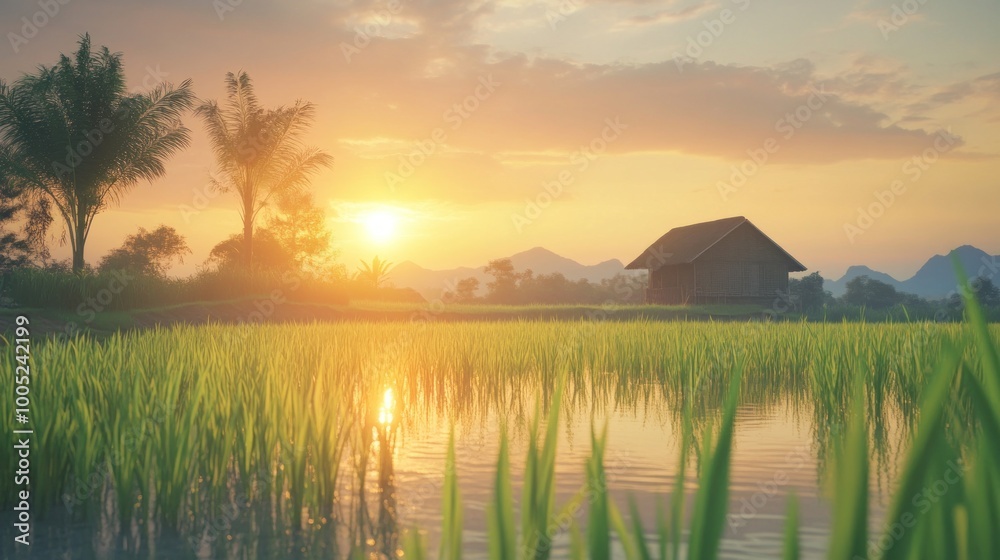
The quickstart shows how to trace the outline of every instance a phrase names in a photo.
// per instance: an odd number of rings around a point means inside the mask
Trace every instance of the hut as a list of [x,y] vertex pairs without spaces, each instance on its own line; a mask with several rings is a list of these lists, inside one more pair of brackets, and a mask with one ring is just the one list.
[[658,304],[746,303],[759,303],[768,304],[787,291],[789,273],[807,270],[803,265],[743,216],[739,216],[674,228],[662,236],[625,268],[631,270],[649,270],[646,302]]

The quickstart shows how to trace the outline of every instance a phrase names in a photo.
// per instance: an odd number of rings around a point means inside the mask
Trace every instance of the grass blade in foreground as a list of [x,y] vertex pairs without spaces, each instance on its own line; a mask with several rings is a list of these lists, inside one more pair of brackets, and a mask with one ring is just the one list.
[[728,511],[729,477],[731,450],[737,404],[741,387],[742,363],[736,367],[732,377],[723,421],[716,446],[710,457],[705,458],[706,463],[701,476],[700,485],[695,501],[691,528],[689,557],[701,560],[714,560],[717,556],[726,515]]
[[[951,347],[945,349],[935,376],[921,408],[921,419],[888,515],[886,519],[888,524],[903,523],[903,516],[907,514],[911,505],[911,498],[919,493],[922,487],[928,483],[927,476],[938,459],[946,456],[940,446],[944,437],[945,412],[959,363],[959,357]],[[913,531],[905,531],[898,539],[890,538],[894,545],[885,552],[884,559],[907,559],[910,545],[912,541]]]
[[463,510],[457,480],[455,449],[454,427],[452,427],[450,436],[446,462],[445,480],[443,489],[442,526],[441,546],[439,556],[439,560],[461,560],[462,552]]
[[[404,536],[402,549],[404,558],[415,560],[427,560],[426,547],[422,535],[416,530],[411,530]],[[363,556],[360,552],[358,556]]]
[[588,493],[590,497],[589,512],[587,528],[587,540],[590,560],[610,560],[610,533],[611,529],[609,516],[606,480],[603,465],[605,434],[598,437],[592,427],[592,455],[590,460],[587,464],[587,475]]
[[660,536],[661,534],[660,556],[661,560],[667,560],[667,546],[668,538],[672,539],[670,545],[671,559],[680,560],[680,546],[682,535],[682,526],[685,502],[684,486],[691,434],[690,417],[690,409],[687,408],[684,417],[684,425],[682,429],[681,448],[678,470],[671,498],[671,516],[668,535],[668,526],[665,519],[661,523]]
[[490,560],[511,560],[517,558],[516,530],[515,526],[512,488],[510,472],[508,445],[508,440],[505,429],[501,436],[499,455],[494,487],[495,497],[488,510],[489,554]]
[[553,396],[552,404],[547,421],[545,440],[540,451],[538,445],[538,430],[541,413],[537,407],[529,438],[521,506],[522,534],[522,546],[527,557],[536,560],[548,560],[551,549],[551,542],[554,525],[553,520],[555,508],[555,465],[558,434],[560,405],[562,400],[564,379],[560,379]]
[[639,513],[637,504],[633,496],[630,500],[630,512],[632,520],[634,541],[637,549],[637,558],[640,560],[654,560],[645,541],[645,534]]
[[867,558],[866,548],[867,544],[868,482],[867,429],[865,417],[865,396],[863,380],[859,375],[855,382],[853,409],[845,447],[837,461],[836,470],[836,482],[837,494],[833,509],[834,515],[831,539],[832,545],[827,556],[831,560],[853,560],[857,558]]
[[800,555],[798,531],[798,501],[795,494],[791,493],[788,498],[788,505],[786,511],[786,522],[784,539],[783,560],[798,560]]
[[618,536],[624,550],[626,559],[631,560],[640,560],[638,549],[639,543],[644,543],[644,537],[640,534],[638,539],[633,540],[633,535],[629,531],[620,512],[612,500],[607,500],[608,508],[608,514],[611,525],[615,532]]
[[956,276],[958,277],[968,321],[975,335],[978,347],[982,356],[984,375],[983,383],[988,392],[986,396],[993,404],[994,410],[1000,410],[1000,355],[990,336],[984,313],[976,298],[972,294],[972,287],[957,255],[952,254]]

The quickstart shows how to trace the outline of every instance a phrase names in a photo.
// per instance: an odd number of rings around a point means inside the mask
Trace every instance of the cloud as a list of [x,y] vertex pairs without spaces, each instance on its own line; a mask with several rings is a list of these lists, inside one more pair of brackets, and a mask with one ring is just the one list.
[[844,22],[850,24],[860,24],[876,26],[887,24],[893,24],[895,18],[905,18],[905,23],[928,21],[926,15],[921,11],[923,2],[917,5],[917,10],[913,11],[908,3],[906,9],[912,12],[904,12],[900,5],[905,3],[901,0],[861,0],[845,15]]
[[906,106],[906,110],[914,114],[921,114],[930,112],[941,108],[966,102],[979,103],[981,107],[975,114],[980,115],[985,115],[992,121],[1000,115],[997,103],[1000,99],[1000,72],[997,72],[934,88]]
[[[738,160],[773,136],[782,141],[773,163],[802,164],[909,157],[932,144],[936,129],[927,113],[946,103],[1000,94],[1000,78],[995,74],[931,91],[915,86],[905,65],[875,55],[857,55],[843,72],[822,74],[812,60],[803,58],[767,65],[718,64],[706,60],[677,66],[673,60],[641,64],[583,63],[558,57],[501,51],[478,41],[478,32],[496,12],[497,2],[449,0],[401,0],[400,9],[347,61],[342,45],[354,45],[363,23],[377,22],[387,2],[290,3],[286,10],[244,2],[220,21],[208,4],[196,11],[159,3],[154,10],[159,27],[148,27],[148,12],[127,2],[100,2],[80,20],[59,20],[40,42],[70,38],[86,29],[94,32],[96,42],[124,52],[130,76],[148,63],[161,64],[174,81],[193,76],[199,96],[213,98],[222,95],[222,74],[242,67],[252,73],[261,98],[269,107],[307,98],[319,107],[312,140],[337,156],[330,189],[341,197],[388,196],[482,201],[514,196],[537,189],[537,179],[523,170],[545,173],[596,143],[610,118],[627,127],[605,148],[608,155],[655,153]],[[396,194],[387,189],[385,177],[440,129],[444,138]],[[712,3],[694,5],[669,4],[634,20],[639,27],[693,15]],[[210,153],[205,146],[192,146],[188,165],[211,168]],[[31,63],[55,61],[56,48],[32,44]],[[823,92],[823,102],[803,120],[795,115],[816,101],[814,90]],[[614,3],[630,10],[650,9],[651,3],[625,0]],[[497,82],[495,93],[482,97],[482,80]],[[134,19],[147,26],[124,27],[115,22]],[[177,29],[184,29],[184,41],[176,42]],[[791,114],[799,125],[789,129]]]
[[718,10],[718,5],[714,2],[703,2],[677,8],[669,8],[632,16],[616,23],[612,29],[617,30],[638,27],[643,27],[666,24],[673,24],[698,18],[705,14]]
[[[451,147],[486,153],[513,151],[547,152],[580,150],[601,133],[605,119],[620,119],[629,129],[608,149],[610,153],[671,152],[726,158],[740,157],[779,130],[819,91],[824,91],[822,106],[812,110],[778,159],[796,163],[827,163],[855,159],[904,157],[919,152],[932,143],[934,131],[893,125],[891,116],[858,98],[880,94],[871,76],[849,75],[826,83],[806,59],[765,68],[692,62],[679,71],[673,62],[630,65],[577,64],[559,59],[510,55],[489,63],[470,50],[456,49],[451,72],[431,79],[416,75],[368,75],[363,86],[337,92],[339,126],[352,138],[385,136],[416,139],[428,136],[435,127],[445,129]],[[418,40],[402,41],[391,51],[396,62],[409,68],[421,67],[428,47]],[[479,78],[488,75],[501,85],[487,101],[469,103]],[[476,109],[453,131],[443,115],[451,108],[464,103]],[[391,120],[371,119],[389,104],[397,107]]]

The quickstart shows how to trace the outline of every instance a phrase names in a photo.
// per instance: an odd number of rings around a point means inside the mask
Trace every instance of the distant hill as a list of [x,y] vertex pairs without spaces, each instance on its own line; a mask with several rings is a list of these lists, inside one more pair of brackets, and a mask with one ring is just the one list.
[[[560,273],[570,280],[584,279],[595,283],[625,271],[623,263],[615,258],[592,265],[585,265],[541,247],[536,247],[529,250],[517,253],[508,257],[517,271],[532,270],[536,275]],[[406,261],[397,265],[390,271],[388,280],[398,287],[410,287],[429,299],[439,298],[444,291],[452,289],[459,280],[470,277],[478,278],[483,288],[490,277],[483,272],[486,262],[475,268],[465,267],[443,270],[433,270],[422,267],[411,261]]]
[[[890,284],[898,290],[931,299],[944,298],[956,289],[957,282],[949,255],[934,255],[910,278],[902,281],[868,266],[860,265],[851,266],[840,279],[824,279],[824,288],[837,296],[843,295],[850,280],[863,275]],[[639,274],[643,272],[625,271],[623,263],[615,258],[592,265],[585,265],[541,247],[536,247],[510,256],[516,271],[532,270],[536,274],[560,273],[570,280],[584,279],[595,283],[620,273]],[[483,290],[490,277],[483,272],[486,262],[477,267],[461,267],[444,270],[433,270],[422,267],[411,261],[405,261],[394,267],[389,274],[389,281],[399,287],[412,288],[428,299],[440,298],[444,291],[452,289],[459,280],[470,277],[479,279]],[[992,277],[995,283],[1000,284],[1000,255],[995,256],[975,247],[967,245],[955,249],[963,265],[970,276],[984,275]]]
[[886,273],[879,272],[863,265],[855,265],[848,268],[844,275],[840,279],[834,280],[828,279],[824,279],[824,289],[831,292],[835,296],[842,296],[846,291],[846,286],[849,281],[861,276],[865,276],[891,285],[898,290],[902,289],[902,283]]
[[[850,280],[863,275],[890,284],[898,290],[927,298],[934,299],[946,297],[956,289],[958,281],[954,273],[951,257],[947,255],[934,255],[910,279],[900,281],[887,274],[874,270],[866,266],[851,266],[841,278],[836,280],[824,279],[824,288],[836,296],[842,296],[846,291],[846,285]],[[968,244],[954,249],[969,277],[984,276],[992,278],[996,284],[1000,284],[1000,255],[993,256],[982,250]]]

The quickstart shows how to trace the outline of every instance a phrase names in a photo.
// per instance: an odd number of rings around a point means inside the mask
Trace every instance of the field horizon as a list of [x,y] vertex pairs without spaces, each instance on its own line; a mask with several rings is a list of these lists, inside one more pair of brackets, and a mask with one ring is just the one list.
[[1000,1],[851,0],[847,2],[756,2],[749,0],[145,0],[25,0],[0,4],[0,386],[0,558],[12,560],[974,560],[1000,558],[1000,70]]

